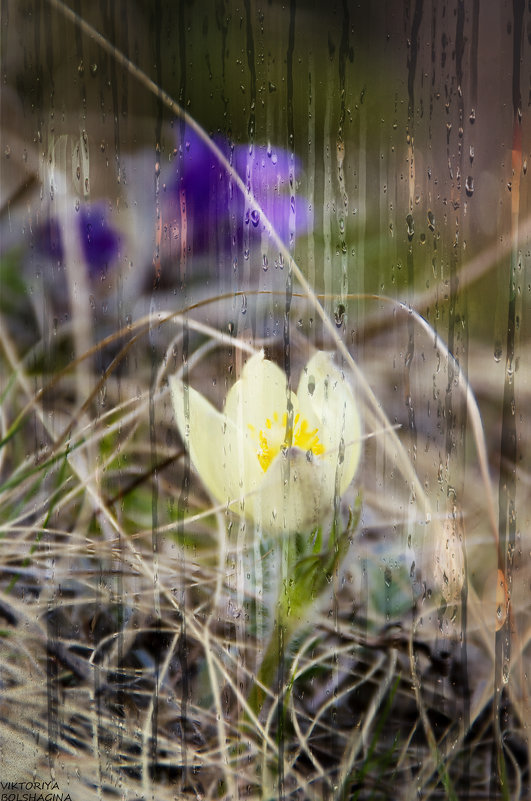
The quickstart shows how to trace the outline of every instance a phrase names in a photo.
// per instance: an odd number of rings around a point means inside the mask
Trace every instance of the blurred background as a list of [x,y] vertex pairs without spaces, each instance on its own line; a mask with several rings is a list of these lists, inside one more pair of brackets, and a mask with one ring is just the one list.
[[[185,3],[74,4],[5,2],[2,21],[2,251],[22,250],[30,273],[60,271],[65,237],[61,216],[81,220],[81,250],[93,248],[89,279],[98,271],[109,314],[117,312],[116,284],[121,282],[125,301],[153,283],[152,266],[163,285],[175,288],[179,281],[180,223],[176,198],[191,134],[153,85],[178,102],[225,149],[249,148],[248,160],[242,153],[235,167],[241,175],[263,154],[271,168],[274,149],[281,154],[280,168],[267,171],[265,184],[298,201],[290,220],[290,206],[283,210],[284,239],[292,226],[292,251],[311,282],[338,299],[347,292],[375,292],[407,300],[420,293],[429,297],[432,316],[438,301],[438,330],[443,334],[453,324],[455,337],[479,334],[498,351],[505,346],[510,284],[507,274],[512,209],[525,229],[528,200],[527,160],[529,148],[529,19],[524,4],[467,3],[330,3],[326,8],[314,3]],[[233,249],[238,268],[222,263],[218,241],[209,234],[219,222],[219,204],[235,214],[243,203],[212,204],[223,169],[193,143],[190,161],[202,215],[189,214],[187,285],[205,273],[222,288],[261,278],[258,263],[244,264],[243,217],[232,222],[241,235]],[[123,60],[128,59],[153,83],[148,87]],[[106,50],[85,26],[85,22],[108,42]],[[461,326],[448,322],[454,303]],[[475,278],[475,302],[464,289]],[[457,277],[469,264],[475,265],[465,281]],[[512,151],[517,153],[519,168],[513,176]],[[40,269],[46,254],[53,261],[48,270]]]

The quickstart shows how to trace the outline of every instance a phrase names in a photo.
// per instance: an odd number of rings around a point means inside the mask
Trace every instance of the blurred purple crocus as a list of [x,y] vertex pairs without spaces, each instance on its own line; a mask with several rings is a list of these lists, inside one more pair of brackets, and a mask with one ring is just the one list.
[[[116,261],[119,253],[121,236],[119,231],[112,225],[108,218],[108,213],[104,202],[82,204],[73,218],[74,224],[77,228],[80,249],[85,261],[90,276],[95,277],[103,272]],[[64,261],[64,247],[59,220],[52,216],[38,230],[36,243],[40,252],[58,261]]]
[[217,239],[216,246],[224,248],[233,244],[241,245],[248,229],[250,238],[263,233],[266,225],[253,201],[258,202],[274,229],[285,244],[289,246],[291,238],[308,230],[309,218],[307,201],[293,192],[294,173],[298,174],[300,167],[299,161],[282,149],[277,150],[262,144],[231,145],[219,136],[213,140],[246,186],[248,193],[244,196],[207,144],[190,127],[185,127],[183,136],[172,163],[174,172],[166,183],[166,211],[171,214],[170,206],[176,219],[180,218],[181,211],[179,204],[184,198],[187,220],[192,225],[191,242],[195,252],[206,251],[212,242],[213,234]]
[[80,209],[79,228],[80,226],[81,245],[88,268],[91,273],[100,272],[104,267],[115,260],[118,255],[120,244],[120,236],[117,230],[109,224],[103,204],[86,205]]

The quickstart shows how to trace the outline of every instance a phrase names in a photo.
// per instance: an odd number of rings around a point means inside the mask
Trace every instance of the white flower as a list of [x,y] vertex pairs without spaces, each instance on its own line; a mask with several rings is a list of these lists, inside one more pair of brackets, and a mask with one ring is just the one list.
[[307,532],[333,511],[336,499],[344,493],[354,476],[359,462],[361,449],[361,422],[350,385],[325,352],[317,352],[303,370],[296,394],[288,391],[285,373],[260,352],[248,360],[239,379],[228,392],[222,414],[218,411],[198,392],[175,377],[170,377],[170,387],[177,424],[194,466],[213,498],[252,520],[269,532]]

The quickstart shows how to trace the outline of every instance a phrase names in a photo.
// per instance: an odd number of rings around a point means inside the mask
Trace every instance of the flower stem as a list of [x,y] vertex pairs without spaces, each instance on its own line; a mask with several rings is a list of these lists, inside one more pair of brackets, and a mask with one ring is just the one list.
[[[248,706],[250,711],[256,715],[259,714],[266,698],[266,688],[272,688],[279,672],[284,663],[286,649],[290,642],[292,636],[297,628],[299,622],[294,616],[287,613],[288,603],[284,595],[279,600],[274,626],[256,678],[251,688],[248,698]],[[284,684],[282,672],[277,685],[280,694]]]
[[304,610],[297,595],[295,584],[293,579],[295,567],[298,556],[295,537],[291,534],[284,537],[281,545],[282,551],[283,579],[276,605],[276,610],[274,626],[258,672],[247,699],[249,710],[255,715],[259,714],[266,698],[266,688],[272,688],[277,678],[278,696],[282,693],[284,682],[281,668],[284,664],[285,653],[293,635],[301,621],[301,614]]
[[350,510],[348,523],[344,531],[338,531],[339,521],[334,519],[326,547],[322,550],[322,530],[316,530],[310,537],[291,534],[285,536],[280,545],[282,552],[281,562],[283,566],[281,586],[277,600],[274,627],[258,672],[248,697],[248,713],[258,717],[266,699],[267,691],[276,686],[276,695],[279,705],[280,724],[285,702],[282,698],[290,684],[284,678],[285,653],[297,629],[309,622],[309,610],[322,593],[347,553],[351,537],[358,523],[361,509],[361,496],[358,496],[354,510]]

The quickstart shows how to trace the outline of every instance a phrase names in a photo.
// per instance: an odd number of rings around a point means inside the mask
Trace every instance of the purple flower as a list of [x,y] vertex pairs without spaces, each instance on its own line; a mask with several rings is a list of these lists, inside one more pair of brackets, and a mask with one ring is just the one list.
[[104,204],[93,204],[80,207],[78,223],[82,250],[90,273],[94,274],[100,272],[117,258],[120,246],[120,234],[107,222]]
[[[91,276],[96,276],[114,263],[117,258],[120,246],[120,234],[109,222],[105,205],[101,203],[90,203],[80,206],[79,211],[73,215],[73,222],[76,227],[79,238],[79,247]],[[36,243],[39,252],[57,261],[63,261],[65,256],[63,239],[59,220],[52,216],[37,230]]]
[[221,236],[227,245],[235,238],[240,246],[247,229],[250,236],[263,233],[265,224],[258,209],[252,205],[255,199],[282,240],[288,245],[292,236],[307,232],[309,222],[307,200],[293,193],[293,185],[300,168],[299,161],[283,150],[276,150],[264,145],[230,145],[219,137],[214,140],[247,188],[248,194],[244,195],[231,179],[226,170],[206,143],[191,129],[186,127],[180,148],[174,160],[174,171],[166,186],[167,199],[166,212],[179,221],[183,200],[188,224],[192,227],[191,240],[195,252],[208,249],[215,234],[219,247]]

